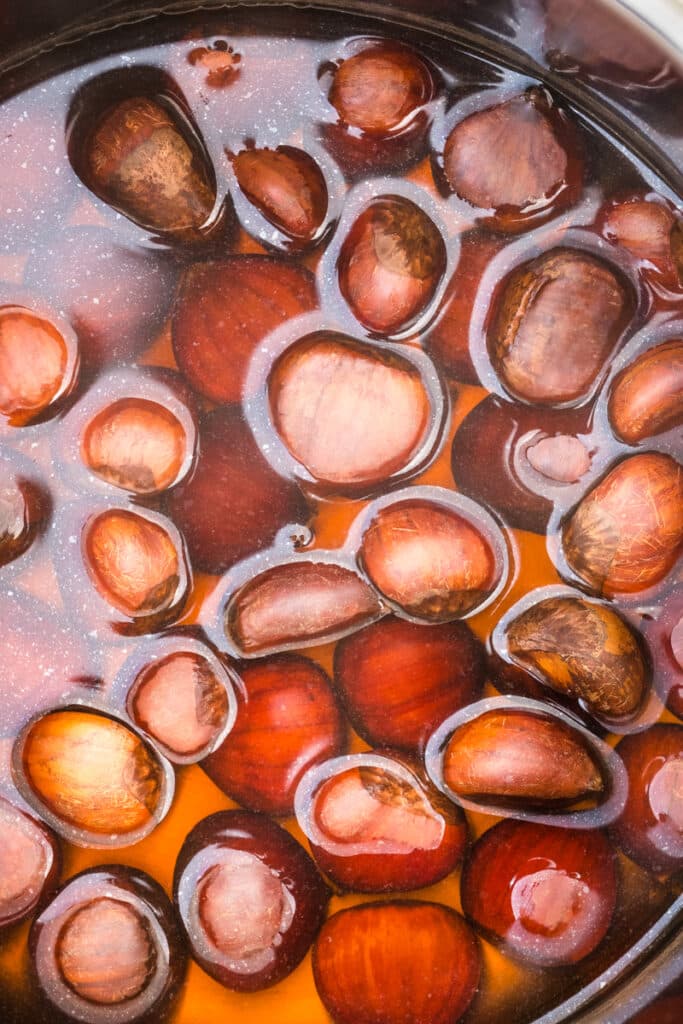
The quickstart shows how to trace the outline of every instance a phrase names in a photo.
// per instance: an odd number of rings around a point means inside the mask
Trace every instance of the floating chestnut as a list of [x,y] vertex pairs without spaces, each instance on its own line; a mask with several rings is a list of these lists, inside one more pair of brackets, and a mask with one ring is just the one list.
[[562,530],[563,551],[569,567],[595,591],[607,596],[640,592],[662,581],[675,564],[683,548],[683,466],[666,453],[648,452],[627,457],[611,469],[570,514]]
[[645,275],[653,274],[670,287],[676,288],[682,284],[681,275],[683,268],[677,258],[677,238],[679,229],[679,220],[669,204],[661,197],[651,193],[646,195],[639,194],[620,199],[609,204],[602,210],[599,218],[602,234],[610,241],[627,249],[638,262]]
[[168,810],[173,795],[173,775],[171,769],[141,737],[124,723],[92,709],[75,706],[49,712],[29,723],[17,739],[13,753],[13,770],[22,795],[56,831],[76,845],[102,847],[131,845],[151,832]]
[[620,847],[635,861],[650,871],[668,873],[676,871],[683,866],[683,725],[658,722],[645,731],[624,737],[619,743],[617,749],[625,764],[629,779],[629,794],[623,814],[613,829],[613,834]]
[[449,715],[477,699],[481,694],[485,673],[484,653],[480,643],[465,623],[457,622],[432,625],[420,625],[388,616],[343,640],[336,646],[334,662],[335,682],[355,730],[371,744],[409,750],[419,750],[434,729]]
[[606,361],[615,349],[634,312],[634,302],[630,287],[615,268],[590,253],[568,248],[555,248],[513,270],[498,289],[489,317],[488,346],[493,365],[507,391],[514,397],[533,404],[550,405],[577,403],[588,397],[603,372]]
[[609,607],[578,597],[567,595],[547,598],[532,604],[511,619],[507,625],[505,633],[508,654],[513,662],[528,670],[545,685],[560,693],[581,701],[593,715],[610,720],[629,719],[639,710],[649,683],[649,670],[637,635],[627,623]]
[[325,918],[329,892],[307,853],[286,831],[263,815],[238,810],[216,813],[200,821],[185,839],[175,866],[174,897],[195,959],[207,973],[231,990],[253,991],[269,987],[287,976],[302,961]]
[[420,620],[433,622],[446,621],[470,614],[490,597],[502,575],[501,556],[502,544],[496,544],[467,513],[463,515],[453,507],[433,501],[406,498],[381,508],[374,515],[363,536],[359,556],[362,565],[374,586],[399,611]]
[[412,325],[430,303],[445,270],[447,258],[445,244],[436,226],[426,213],[411,201],[401,196],[383,196],[372,201],[354,222],[340,249],[337,266],[341,293],[359,322],[372,331],[382,334],[395,334]]
[[464,863],[461,884],[463,909],[467,917],[491,939],[501,944],[508,954],[525,962],[543,966],[557,966],[577,963],[592,952],[602,941],[610,924],[616,901],[615,854],[602,831],[566,829],[507,819],[490,829],[475,843]]
[[133,675],[126,696],[126,709],[134,723],[151,738],[166,757],[174,763],[185,764],[201,760],[217,747],[233,727],[237,709],[235,691],[236,677],[213,653],[209,647],[198,640],[179,634],[160,638],[132,656],[133,666],[126,665],[122,671],[126,679]]
[[335,758],[310,770],[304,775],[295,795],[295,810],[297,821],[309,840],[314,858],[322,871],[343,888],[360,892],[387,892],[406,891],[430,885],[449,874],[461,859],[467,838],[467,828],[462,812],[439,794],[410,756],[379,751]]
[[253,656],[290,648],[326,642],[369,623],[382,614],[382,606],[370,587],[354,570],[333,562],[300,561],[282,564],[263,571],[241,586],[230,599],[224,613],[224,630],[242,656]]
[[24,306],[0,306],[0,415],[5,416],[12,426],[22,426],[47,414],[72,390],[77,377],[79,361],[78,345],[74,334],[66,324],[45,317]]
[[294,483],[279,475],[265,459],[237,407],[212,411],[200,422],[198,454],[193,473],[169,495],[169,513],[185,537],[193,566],[209,573],[220,573],[245,557],[268,546],[281,528],[289,524],[306,524],[311,514],[303,495]]
[[120,626],[122,630],[137,628],[144,632],[153,624],[169,622],[179,614],[186,600],[189,587],[189,574],[180,537],[164,517],[123,508],[108,508],[92,517],[86,525],[82,537],[83,558],[87,572],[103,599],[128,621]]
[[0,566],[4,566],[18,558],[28,550],[45,522],[49,513],[50,505],[47,495],[43,492],[34,479],[27,479],[22,476],[20,468],[14,466],[11,460],[0,459]]
[[358,342],[343,335],[323,332],[310,335],[291,346],[275,362],[268,381],[270,409],[275,429],[291,455],[316,482],[326,487],[363,492],[411,468],[415,472],[430,432],[432,418],[438,418],[437,399],[429,391],[417,364],[403,354]]
[[481,968],[479,948],[475,937],[464,920],[451,907],[414,900],[393,900],[355,906],[332,915],[325,924],[313,948],[313,971],[318,994],[335,1024],[357,1024],[371,1021],[375,1024],[452,1024],[461,1019],[477,992]]
[[169,96],[130,96],[101,111],[81,144],[82,151],[77,168],[87,186],[104,201],[145,229],[156,232],[194,236],[210,220],[216,199],[216,185],[211,167],[196,129]]
[[456,432],[452,448],[452,470],[458,489],[476,501],[497,511],[510,526],[542,533],[546,530],[556,500],[564,498],[568,486],[581,481],[591,467],[594,452],[582,436],[588,429],[587,416],[574,409],[544,409],[505,402],[490,394],[467,415]]
[[213,781],[230,797],[249,809],[276,815],[287,815],[293,812],[295,790],[306,769],[344,752],[346,729],[325,672],[312,661],[292,655],[280,655],[243,666],[240,671],[241,688],[238,692],[238,713],[235,725],[218,749],[203,761],[202,767]]
[[171,904],[163,889],[148,875],[132,868],[116,865],[88,869],[70,879],[33,923],[29,939],[33,972],[40,990],[52,1013],[87,1024],[126,1024],[143,1019],[162,1019],[179,990],[185,974],[186,956]]
[[61,869],[61,854],[56,837],[43,823],[0,796],[0,828],[2,835],[0,846],[0,875],[2,882],[0,893],[0,930],[29,916],[55,885]]
[[172,325],[173,347],[179,367],[194,388],[214,403],[240,402],[244,396],[248,368],[253,354],[276,328],[316,308],[318,301],[314,277],[306,268],[276,257],[250,255],[237,256],[218,262],[198,263],[188,268],[183,275],[174,307]]
[[448,183],[453,191],[473,206],[491,212],[486,221],[500,231],[517,232],[539,223],[576,202],[580,196],[583,183],[583,161],[575,127],[567,112],[556,106],[546,91],[536,86],[521,95],[471,114],[455,125],[446,140],[443,157],[443,168]]
[[328,193],[324,176],[316,161],[304,151],[290,146],[282,145],[274,149],[246,149],[230,157],[234,172],[242,192],[267,220],[299,246],[309,243],[318,235],[327,215]]
[[224,88],[236,79],[240,71],[241,57],[224,39],[218,39],[212,45],[195,47],[190,50],[187,55],[187,60],[190,65],[206,71],[205,82],[209,87],[216,89]]
[[663,343],[642,353],[614,379],[609,397],[608,414],[612,428],[617,437],[632,446],[683,424],[683,340],[676,338]]

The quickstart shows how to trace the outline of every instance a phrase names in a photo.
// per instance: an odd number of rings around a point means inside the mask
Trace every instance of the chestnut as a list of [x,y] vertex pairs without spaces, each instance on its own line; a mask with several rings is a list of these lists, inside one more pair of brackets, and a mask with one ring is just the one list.
[[674,566],[683,549],[683,466],[666,453],[648,452],[627,457],[611,468],[570,514],[562,529],[563,552],[570,569],[596,592],[606,596],[637,593],[659,584]]
[[380,750],[335,758],[308,770],[300,782],[295,795],[295,812],[299,825],[307,837],[317,866],[342,889],[360,892],[398,892],[429,886],[449,874],[461,860],[467,839],[467,827],[461,810],[442,797],[427,779],[417,761],[408,756]]
[[464,622],[421,625],[388,616],[339,642],[334,657],[334,679],[347,713],[356,731],[370,744],[416,751],[422,748],[432,731],[449,715],[480,697],[485,676],[484,651],[479,641]]
[[400,195],[376,197],[363,211],[354,222],[340,249],[337,265],[340,290],[356,319],[369,330],[381,334],[392,335],[412,326],[429,305],[445,271],[447,258],[444,241],[435,224],[423,210],[411,201]]
[[315,160],[304,151],[290,146],[282,145],[273,150],[249,148],[230,156],[231,164],[241,191],[263,216],[298,247],[306,245],[318,236],[327,216],[328,192],[324,175]]
[[650,438],[683,425],[683,339],[675,338],[645,351],[615,377],[610,392],[608,407],[608,416],[615,435],[629,445],[636,445]]
[[3,305],[0,309],[0,415],[5,416],[11,426],[22,426],[54,412],[60,400],[66,397],[75,385],[79,364],[78,344],[73,331],[64,323],[42,315],[25,306]]
[[169,622],[180,614],[185,603],[190,585],[189,573],[181,539],[170,523],[152,513],[112,507],[96,514],[86,523],[81,540],[84,563],[89,577],[104,601],[124,617],[125,621],[120,624],[120,631],[147,631],[152,625]]
[[81,143],[83,153],[76,168],[89,188],[105,202],[147,230],[164,234],[193,236],[210,221],[216,199],[216,184],[211,166],[195,127],[184,115],[175,101],[165,95],[147,96],[126,97],[99,112]]
[[443,168],[449,187],[471,205],[490,212],[485,222],[505,233],[524,231],[577,202],[582,191],[584,166],[575,126],[566,111],[556,106],[547,90],[534,86],[521,95],[473,113],[458,122],[448,135],[443,152]]
[[465,916],[511,956],[533,965],[552,966],[575,964],[591,953],[601,943],[611,922],[616,900],[615,855],[603,831],[567,829],[508,819],[493,826],[474,844],[464,863],[461,881],[462,904]]
[[679,255],[680,218],[667,201],[655,193],[638,193],[625,197],[620,197],[605,205],[599,215],[598,224],[604,237],[628,251],[637,263],[640,271],[656,288],[663,285],[665,289],[677,292],[683,284],[683,266]]
[[528,670],[543,684],[560,693],[581,701],[593,715],[614,722],[632,718],[640,708],[650,681],[650,672],[638,635],[615,611],[608,607],[582,597],[566,594],[535,600],[516,615],[514,609],[504,631],[507,653],[512,662]]
[[642,629],[653,659],[653,676],[658,693],[667,704],[670,711],[683,721],[683,584],[676,584],[672,589],[663,603],[656,617],[644,619]]
[[161,1020],[179,991],[185,974],[186,954],[170,901],[159,884],[142,871],[119,865],[107,865],[88,869],[70,879],[33,923],[29,938],[33,975],[51,1013],[86,1024],[123,1024],[144,1019]]
[[172,263],[163,252],[123,244],[111,229],[80,226],[64,229],[50,245],[34,253],[27,264],[26,281],[40,294],[48,294],[55,305],[71,323],[77,335],[83,366],[90,374],[114,363],[129,361],[150,343],[166,316],[174,290],[176,272]]
[[620,740],[617,750],[626,767],[629,779],[629,791],[626,806],[621,817],[613,827],[614,839],[627,855],[648,870],[657,873],[672,873],[683,867],[683,725],[658,722],[645,731],[626,736]]
[[431,392],[422,374],[422,362],[387,348],[362,343],[341,334],[320,332],[305,337],[286,349],[273,365],[267,385],[272,423],[288,452],[315,483],[336,491],[366,493],[396,475],[417,471],[425,456],[424,450],[441,415],[441,397]]
[[80,706],[72,706],[48,712],[29,723],[19,735],[13,749],[13,771],[18,788],[24,797],[53,828],[72,843],[80,846],[107,847],[132,845],[151,832],[168,811],[173,795],[173,774],[170,766],[128,725],[98,710]]
[[205,572],[220,573],[245,557],[269,545],[281,528],[290,524],[306,524],[311,514],[303,495],[293,482],[277,474],[261,453],[238,407],[231,406],[208,413],[200,423],[198,454],[192,475],[178,485],[168,496],[168,511],[185,538],[193,566]]
[[568,486],[580,482],[591,467],[594,452],[583,436],[588,429],[588,417],[579,410],[540,408],[501,401],[497,396],[489,395],[475,406],[458,427],[453,441],[451,458],[453,475],[458,489],[476,501],[497,511],[510,526],[545,534],[556,500],[564,499]]
[[0,829],[2,836],[0,847],[0,876],[2,880],[0,891],[0,930],[29,916],[44,899],[54,886],[59,876],[61,865],[61,852],[55,835],[43,823],[0,795]]
[[20,465],[12,460],[0,456],[0,568],[12,562],[28,551],[47,519],[50,511],[50,502],[48,496],[39,485],[34,476],[27,478],[23,476]]
[[162,753],[173,763],[188,764],[201,760],[218,747],[234,726],[237,711],[236,690],[238,683],[237,676],[200,640],[180,632],[154,639],[138,648],[121,670],[122,681],[126,689],[125,706],[130,717],[137,727],[150,737]]
[[314,276],[305,268],[277,257],[249,255],[231,257],[222,261],[192,264],[183,274],[173,310],[172,327],[173,346],[178,365],[192,387],[215,403],[240,402],[245,395],[247,373],[252,355],[274,329],[318,307],[318,300]]
[[382,606],[370,587],[354,570],[344,565],[322,560],[283,563],[264,570],[245,583],[231,596],[223,613],[224,630],[241,656],[255,656],[295,647],[315,645],[332,640],[371,622],[383,613]]
[[187,61],[191,66],[206,71],[205,84],[211,88],[220,89],[230,84],[240,72],[241,56],[224,39],[219,39],[208,46],[200,46],[192,48],[187,55]]
[[241,666],[240,671],[241,686],[238,690],[238,713],[234,727],[219,747],[202,762],[203,770],[226,794],[248,809],[275,815],[290,815],[293,811],[295,790],[304,772],[312,766],[343,753],[346,745],[346,728],[326,674],[315,662],[293,655],[279,655]]
[[248,992],[270,987],[290,974],[305,956],[325,918],[330,893],[307,853],[287,832],[265,816],[247,811],[236,810],[216,813],[200,821],[187,836],[178,856],[174,877],[174,898],[195,959],[206,972],[229,989]]
[[487,519],[482,529],[470,507],[406,497],[384,505],[375,512],[363,536],[359,554],[359,561],[376,589],[399,612],[420,621],[435,622],[446,621],[471,614],[489,599],[499,584],[503,573],[504,543]]
[[462,917],[449,907],[437,903],[414,900],[392,900],[351,907],[331,916],[325,924],[313,948],[313,971],[318,994],[335,1024],[435,1024],[455,1024],[467,1010],[478,988],[481,969],[481,956],[476,938]]
[[571,248],[557,247],[515,268],[504,280],[495,294],[488,321],[488,346],[491,360],[504,388],[515,398],[537,405],[560,405],[584,401],[595,387],[632,317],[635,305],[631,287],[616,268],[590,253]]

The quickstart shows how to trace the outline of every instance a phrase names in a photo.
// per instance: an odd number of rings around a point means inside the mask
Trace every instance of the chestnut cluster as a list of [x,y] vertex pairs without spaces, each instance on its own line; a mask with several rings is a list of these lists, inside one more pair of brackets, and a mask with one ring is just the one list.
[[[683,617],[675,576],[683,550],[683,342],[669,322],[635,334],[657,289],[665,305],[682,285],[680,216],[657,196],[633,196],[605,205],[590,233],[566,229],[584,184],[584,152],[575,120],[539,86],[475,109],[454,104],[439,148],[432,116],[447,87],[430,61],[398,42],[355,39],[321,75],[329,119],[317,127],[327,155],[318,159],[286,139],[272,149],[247,141],[215,168],[191,110],[173,82],[150,72],[143,91],[112,72],[75,99],[69,140],[73,168],[93,195],[169,251],[143,260],[95,229],[76,229],[77,267],[95,253],[93,277],[80,289],[69,279],[47,282],[53,309],[28,296],[0,308],[0,413],[9,450],[0,463],[0,566],[6,575],[31,564],[45,533],[69,622],[28,595],[0,604],[12,693],[6,708],[14,798],[0,797],[0,929],[32,917],[28,944],[37,988],[51,1012],[88,1024],[162,1020],[182,986],[189,957],[220,985],[244,994],[277,985],[310,954],[317,993],[336,1024],[454,1024],[486,984],[484,942],[524,967],[562,969],[589,960],[613,931],[624,858],[664,881],[683,870],[683,723]],[[115,863],[90,868],[60,882],[62,844],[111,851],[145,841],[172,810],[176,781],[196,764],[233,806],[195,821],[174,859],[172,898],[147,873]],[[447,210],[477,218],[454,272],[448,225],[398,189],[373,196],[329,250],[335,281],[320,281],[316,261],[337,227],[326,158],[341,178],[402,168],[429,154]],[[229,90],[242,60],[228,48],[198,46],[188,56],[212,88]],[[428,477],[449,434],[454,380],[472,402],[452,434],[452,478]],[[547,534],[553,586],[540,585],[524,558],[524,531]],[[57,481],[51,490],[26,461],[21,439],[45,445]],[[458,873],[461,911],[415,894]],[[102,251],[118,283],[99,318],[84,297],[103,283]],[[102,647],[103,663],[85,680],[79,630]],[[173,366],[122,365],[143,351],[166,319],[151,351]],[[43,632],[60,641],[49,666],[31,660]],[[342,510],[346,539],[323,540],[326,517]],[[331,898],[349,893],[378,898],[329,914]],[[639,631],[637,602],[647,599],[657,614]],[[255,239],[236,244],[236,216]],[[622,735],[615,749],[601,738],[607,729]],[[30,692],[35,668],[42,674],[42,693]],[[652,725],[666,699],[672,714]]]

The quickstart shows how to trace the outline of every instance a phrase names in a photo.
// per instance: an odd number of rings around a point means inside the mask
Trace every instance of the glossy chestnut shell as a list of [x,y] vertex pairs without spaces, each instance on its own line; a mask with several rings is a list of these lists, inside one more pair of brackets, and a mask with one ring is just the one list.
[[51,891],[59,876],[61,868],[61,853],[56,836],[39,820],[5,798],[0,796],[0,828],[2,835],[0,846],[0,876],[2,880],[0,891],[0,930],[29,916]]

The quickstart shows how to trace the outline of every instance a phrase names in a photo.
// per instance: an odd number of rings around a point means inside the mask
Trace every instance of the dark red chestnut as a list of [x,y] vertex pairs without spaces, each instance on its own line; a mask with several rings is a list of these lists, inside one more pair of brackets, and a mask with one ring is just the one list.
[[254,656],[298,646],[308,646],[326,642],[371,622],[382,614],[383,609],[372,589],[353,569],[331,562],[301,561],[281,564],[265,570],[244,584],[230,599],[224,613],[224,630],[242,656]]
[[571,569],[595,591],[606,596],[640,592],[662,581],[675,564],[683,549],[683,466],[666,453],[649,452],[630,456],[612,468],[578,505],[567,519],[562,532],[564,555]]
[[645,351],[615,377],[611,389],[608,407],[608,414],[612,428],[617,437],[632,446],[674,428],[683,426],[683,339],[676,338]]
[[651,619],[644,618],[642,628],[653,659],[653,675],[658,693],[677,717],[683,720],[683,585],[675,585],[667,597],[657,615]]
[[311,242],[319,232],[326,218],[328,205],[328,193],[325,179],[317,163],[304,150],[283,145],[273,149],[246,149],[230,157],[233,169],[240,188],[246,197],[270,223],[300,246]]
[[655,193],[632,195],[610,203],[600,212],[599,223],[604,237],[628,250],[638,263],[642,272],[647,276],[652,276],[667,286],[676,289],[683,283],[682,276],[683,267],[680,263],[677,250],[680,225],[679,219],[667,201]]
[[443,157],[444,172],[451,189],[473,206],[491,212],[487,220],[500,231],[518,232],[542,221],[578,201],[583,183],[583,161],[574,125],[565,111],[555,106],[547,91],[535,86],[522,95],[476,112],[461,120],[451,131],[446,141]]
[[269,987],[288,975],[303,959],[325,918],[329,893],[306,851],[283,829],[263,815],[237,810],[217,813],[201,820],[186,838],[177,859],[174,878],[174,897],[195,959],[207,973],[229,989],[253,991]]
[[79,362],[78,346],[75,336],[66,324],[55,322],[23,306],[0,306],[0,413],[14,426],[22,426],[44,415],[72,390],[77,377]]
[[194,264],[184,272],[175,304],[172,325],[173,346],[179,367],[193,387],[212,401],[217,403],[240,402],[244,396],[247,373],[252,356],[272,331],[289,321],[316,308],[318,303],[314,278],[307,269],[276,257],[250,255],[230,257],[224,261]]
[[613,834],[620,847],[639,864],[653,872],[675,872],[683,866],[683,725],[659,723],[644,731],[624,737],[619,743],[617,749],[627,769],[629,780],[628,798],[623,814],[613,828]]
[[451,908],[435,903],[407,900],[393,900],[356,906],[334,914],[325,924],[313,948],[313,971],[318,994],[335,1024],[451,1024],[461,1019],[477,991],[481,968],[479,948],[475,937],[463,919]]
[[615,855],[602,831],[567,829],[508,819],[490,829],[475,843],[464,864],[461,883],[463,909],[467,917],[512,956],[525,962],[543,966],[557,966],[577,963],[593,951],[603,939],[610,924],[616,901]]
[[43,823],[0,796],[0,831],[2,835],[0,846],[0,877],[2,881],[0,888],[0,930],[29,916],[42,901],[55,884],[61,870],[61,854],[56,837]]
[[360,892],[387,892],[406,891],[430,885],[448,875],[461,859],[467,838],[467,827],[461,810],[442,797],[427,780],[418,764],[407,755],[379,751],[336,758],[309,770],[303,777],[295,795],[295,810],[297,821],[309,840],[314,858],[320,869],[342,888]]
[[161,886],[148,875],[135,869],[116,865],[91,868],[70,879],[32,925],[29,940],[33,971],[41,992],[54,1014],[86,1024],[123,1024],[144,1019],[161,1020],[180,988],[185,972],[186,956],[171,904]]
[[193,566],[206,572],[220,573],[245,557],[269,545],[281,528],[289,524],[305,524],[312,515],[299,488],[292,482],[276,473],[262,455],[238,408],[230,407],[209,413],[199,426],[199,453],[192,476],[177,487],[169,496],[169,513],[185,537]]
[[295,790],[304,772],[312,766],[344,752],[346,737],[346,729],[325,672],[313,662],[297,656],[281,655],[243,666],[240,670],[242,686],[238,693],[238,714],[234,727],[218,749],[203,761],[202,767],[213,781],[230,797],[249,809],[276,815],[287,815],[293,812]]
[[34,480],[23,478],[20,468],[14,466],[10,460],[0,459],[0,566],[4,566],[18,558],[29,549],[47,518],[50,506],[49,500]]
[[465,623],[457,622],[432,625],[420,625],[391,617],[387,617],[344,639],[336,646],[334,664],[335,682],[355,730],[372,745],[411,750],[419,750],[433,731],[446,717],[480,697],[485,675],[484,653],[480,643]]
[[443,239],[433,221],[414,203],[402,196],[383,196],[372,201],[354,222],[340,249],[337,266],[341,293],[359,322],[372,331],[382,334],[395,334],[412,325],[430,303],[446,268],[446,249]]
[[633,315],[634,303],[630,288],[617,271],[604,261],[586,252],[567,248],[555,248],[513,270],[498,289],[489,315],[488,344],[491,359],[504,387],[514,397],[537,405],[554,405],[580,402],[590,394]]

